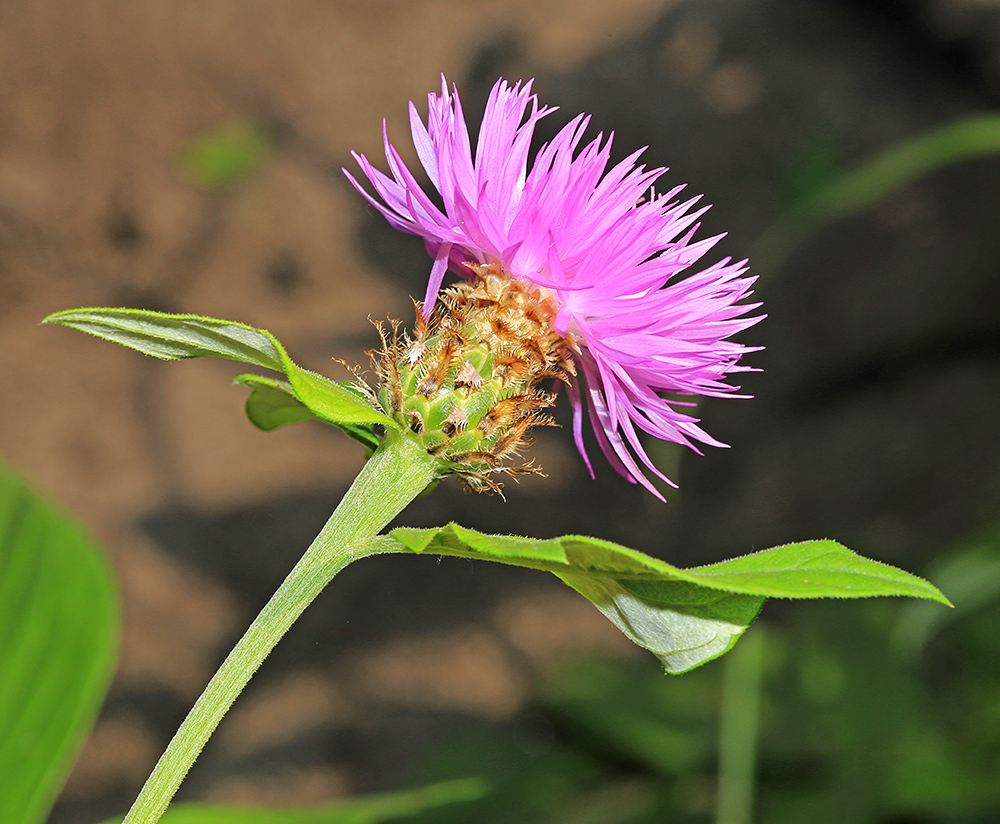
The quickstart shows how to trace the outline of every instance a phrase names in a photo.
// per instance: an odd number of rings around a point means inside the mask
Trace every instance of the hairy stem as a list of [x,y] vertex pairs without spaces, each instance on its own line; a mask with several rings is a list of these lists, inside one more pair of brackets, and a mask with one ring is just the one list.
[[376,553],[378,544],[368,541],[425,488],[435,478],[434,463],[417,445],[390,432],[378,450],[373,454],[317,537],[224,661],[187,716],[147,780],[123,824],[156,824],[217,725],[271,650],[309,604],[341,569],[354,560]]

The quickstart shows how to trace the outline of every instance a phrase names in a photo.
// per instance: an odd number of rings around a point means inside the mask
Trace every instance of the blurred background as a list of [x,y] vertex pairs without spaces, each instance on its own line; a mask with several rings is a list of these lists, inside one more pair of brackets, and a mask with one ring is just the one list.
[[787,222],[850,172],[915,137],[995,110],[1000,94],[1000,4],[984,0],[201,0],[7,0],[0,16],[0,457],[84,523],[110,552],[123,592],[125,622],[119,666],[102,715],[50,819],[53,824],[90,824],[125,809],[214,668],[315,534],[364,460],[361,448],[331,428],[308,424],[262,434],[244,419],[238,365],[220,361],[161,363],[68,330],[37,325],[50,312],[81,306],[127,306],[229,318],[272,330],[299,363],[342,380],[335,358],[364,364],[378,339],[368,319],[412,318],[409,294],[422,295],[429,263],[420,240],[392,232],[343,179],[351,149],[380,157],[381,119],[409,162],[407,100],[422,112],[443,71],[458,86],[472,125],[497,77],[534,78],[541,102],[562,107],[539,127],[543,139],[581,110],[594,115],[590,134],[614,130],[617,158],[645,145],[647,164],[671,166],[662,186],[684,183],[712,203],[701,236],[727,232],[712,256],[750,257],[769,318],[741,338],[763,346],[742,386],[756,399],[702,404],[706,429],[733,448],[689,455],[650,445],[679,486],[664,505],[596,461],[597,481],[589,479],[565,429],[541,432],[535,454],[548,476],[506,485],[506,502],[444,485],[405,512],[400,523],[430,527],[454,519],[469,527],[547,537],[576,531],[617,541],[681,565],[702,564],[788,541],[832,537],[862,553],[934,578],[958,609],[890,603],[768,603],[752,655],[667,679],[579,597],[538,573],[448,559],[372,558],[344,571],[276,648],[192,771],[178,798],[279,805],[310,804],[442,778],[484,774],[495,788],[483,801],[436,813],[435,822],[597,822],[710,821],[716,808],[719,722],[727,666],[761,686],[755,821],[1000,822],[1000,414],[1000,159],[985,152],[959,163],[931,150],[905,185],[856,180],[876,193],[830,218]]

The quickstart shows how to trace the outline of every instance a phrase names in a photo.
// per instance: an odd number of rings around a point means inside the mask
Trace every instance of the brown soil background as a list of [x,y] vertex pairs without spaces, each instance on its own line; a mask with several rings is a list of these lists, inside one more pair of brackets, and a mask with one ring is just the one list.
[[[729,231],[720,253],[741,257],[781,209],[783,180],[801,146],[830,137],[848,165],[919,131],[996,105],[995,10],[985,3],[931,1],[904,15],[892,3],[526,0],[51,1],[14,0],[0,10],[0,456],[85,523],[108,549],[120,577],[125,607],[121,660],[109,700],[51,821],[92,822],[123,809],[228,647],[293,563],[363,461],[360,447],[312,424],[261,434],[242,417],[243,391],[229,385],[239,365],[212,361],[165,364],[39,321],[52,311],[86,305],[124,305],[229,318],[271,329],[301,364],[339,377],[334,357],[360,363],[376,338],[367,318],[408,317],[428,268],[420,243],[387,230],[341,177],[351,149],[379,157],[382,117],[406,157],[406,101],[423,102],[445,72],[476,116],[495,78],[535,77],[542,101],[563,106],[551,129],[581,110],[594,113],[594,131],[615,129],[619,157],[638,145],[715,204],[704,231]],[[589,531],[680,562],[703,562],[790,540],[830,536],[877,557],[912,567],[986,516],[996,501],[998,362],[997,198],[1000,162],[985,159],[938,173],[865,214],[822,231],[761,287],[770,317],[753,339],[768,345],[745,384],[758,400],[705,405],[707,426],[735,449],[683,458],[680,492],[665,507],[599,466],[597,484],[587,478],[564,430],[543,433],[536,453],[549,475],[511,487],[507,502],[441,489],[404,516],[405,523],[430,526],[453,518],[475,528],[539,535]],[[569,652],[633,655],[604,619],[570,593],[515,571],[399,558],[374,560],[344,573],[274,653],[192,773],[183,797],[276,804],[311,803],[395,785],[423,744],[470,717],[506,723],[522,709],[538,676]],[[248,119],[267,129],[273,148],[258,173],[226,192],[203,192],[186,180],[179,159],[192,138]]]

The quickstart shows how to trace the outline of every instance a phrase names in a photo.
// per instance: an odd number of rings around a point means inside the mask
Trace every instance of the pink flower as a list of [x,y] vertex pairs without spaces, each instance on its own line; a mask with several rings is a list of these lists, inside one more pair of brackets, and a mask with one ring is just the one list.
[[[364,155],[353,155],[379,197],[373,197],[345,170],[354,187],[396,228],[423,237],[433,261],[424,304],[425,315],[434,307],[447,268],[465,278],[474,276],[466,263],[498,265],[507,276],[540,286],[556,308],[554,328],[570,342],[576,354],[577,377],[584,379],[588,413],[602,451],[619,473],[661,497],[638,463],[671,485],[644,451],[638,430],[697,449],[696,443],[724,446],[698,427],[698,419],[680,409],[695,405],[661,395],[739,397],[725,380],[732,373],[751,369],[738,363],[743,353],[756,350],[728,339],[762,318],[745,316],[761,304],[738,304],[751,292],[746,262],[722,261],[693,272],[692,268],[721,236],[694,241],[698,219],[709,207],[693,208],[699,198],[675,200],[683,186],[657,196],[650,187],[667,169],[636,166],[641,149],[608,169],[613,134],[602,143],[602,134],[579,149],[589,118],[579,114],[539,151],[529,169],[529,148],[536,123],[554,109],[539,106],[530,84],[497,82],[490,93],[474,156],[457,89],[450,93],[443,77],[441,95],[430,94],[426,128],[411,101],[410,123],[417,156],[441,200],[436,202],[424,191],[391,144],[383,123],[385,153],[392,178],[377,170]],[[582,437],[583,404],[579,382],[570,385],[575,441],[593,475]]]

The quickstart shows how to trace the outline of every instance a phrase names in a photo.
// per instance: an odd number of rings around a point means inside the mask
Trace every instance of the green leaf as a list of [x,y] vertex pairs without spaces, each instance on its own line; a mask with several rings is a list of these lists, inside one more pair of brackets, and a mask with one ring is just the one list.
[[888,595],[904,595],[950,603],[934,586],[911,574],[865,558],[832,541],[814,541],[783,546],[717,564],[685,570],[611,542],[577,535],[542,541],[510,536],[490,536],[454,524],[438,529],[398,528],[389,535],[409,552],[476,558],[549,571],[586,597],[631,640],[654,653],[669,672],[684,672],[726,652],[755,618],[766,597],[807,598],[855,598]]
[[285,374],[296,398],[318,417],[338,425],[394,425],[390,419],[377,410],[360,394],[316,373],[303,369],[292,362],[283,347],[270,332],[234,322],[193,315],[167,314],[153,311],[112,308],[88,308],[60,312],[49,316],[42,322],[60,324],[127,346],[148,355],[167,360],[214,356],[268,368]]
[[[235,384],[249,386],[252,390],[246,404],[246,412],[250,421],[259,428],[265,431],[271,431],[283,425],[312,420],[333,423],[319,417],[296,397],[290,383],[254,375],[241,375],[234,379]],[[379,439],[370,426],[338,423],[334,424],[348,435],[371,449],[377,448]]]
[[721,592],[678,580],[656,581],[632,581],[605,576],[563,574],[558,577],[586,598],[633,642],[656,655],[669,673],[684,673],[727,652],[756,617],[765,601],[764,597]]
[[[475,801],[483,797],[488,791],[488,784],[480,778],[469,778],[436,783],[412,790],[375,794],[322,807],[274,809],[194,803],[175,805],[169,808],[160,820],[164,824],[379,824],[383,822],[404,820],[408,817],[457,803]],[[119,824],[121,817],[106,822],[106,824]]]
[[267,155],[269,148],[267,136],[263,130],[254,123],[239,121],[207,133],[191,141],[183,152],[183,168],[189,180],[196,185],[209,190],[225,189],[245,179],[258,169]]
[[390,535],[412,552],[481,557],[492,560],[517,564],[521,561],[553,562],[560,565],[569,564],[559,539],[546,541],[512,536],[496,536],[479,533],[453,523],[446,527],[423,529],[403,527],[393,530]]
[[378,424],[396,426],[392,420],[377,410],[359,393],[322,375],[297,367],[285,355],[286,372],[296,396],[319,416],[335,424]]
[[0,820],[6,824],[35,824],[45,819],[71,763],[96,717],[114,666],[119,627],[117,593],[111,572],[101,551],[75,523],[27,488],[24,483],[0,467],[0,777]]
[[55,313],[44,319],[43,323],[54,323],[73,328],[134,349],[145,354],[167,360],[212,356],[234,360],[284,372],[284,360],[287,356],[278,342],[269,332],[235,322],[192,315],[184,315],[120,308],[83,308]]
[[704,584],[733,591],[785,598],[861,598],[881,596],[903,596],[927,599],[951,606],[950,602],[935,586],[912,574],[886,564],[866,558],[831,540],[816,540],[786,545],[686,571]]
[[283,425],[311,420],[321,420],[295,396],[291,386],[285,382],[250,374],[237,376],[233,384],[249,386],[251,391],[246,403],[246,412],[250,421],[263,431],[271,431]]

